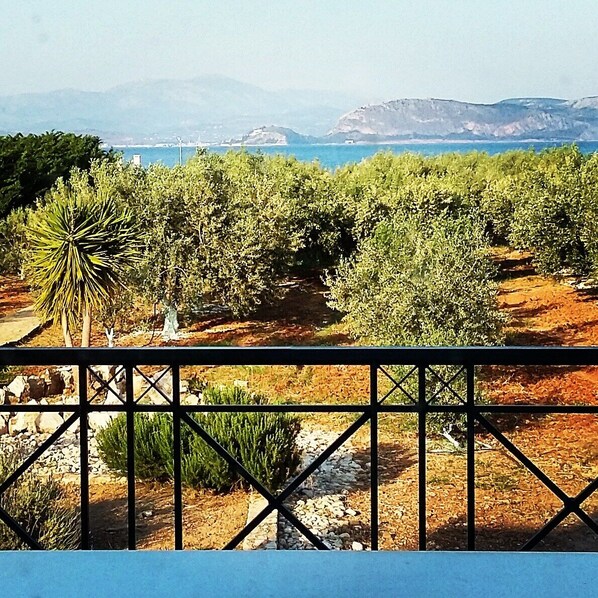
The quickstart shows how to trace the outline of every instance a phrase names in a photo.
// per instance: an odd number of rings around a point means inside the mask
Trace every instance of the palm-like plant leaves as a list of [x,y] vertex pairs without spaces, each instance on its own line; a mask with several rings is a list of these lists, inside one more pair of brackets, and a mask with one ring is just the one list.
[[31,220],[29,235],[31,255],[30,268],[32,284],[40,290],[36,300],[36,307],[44,316],[57,322],[65,312],[70,327],[75,325],[80,316],[102,307],[122,284],[124,271],[135,262],[138,256],[138,234],[130,212],[120,207],[108,192],[94,189],[87,183],[82,186],[80,179],[76,189],[70,185],[60,182],[52,194],[52,199],[35,213]]

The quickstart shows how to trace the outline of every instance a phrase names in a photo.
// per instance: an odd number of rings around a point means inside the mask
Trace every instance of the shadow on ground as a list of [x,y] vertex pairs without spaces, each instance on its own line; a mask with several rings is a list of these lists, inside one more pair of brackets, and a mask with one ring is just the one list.
[[[544,540],[540,541],[532,550],[539,551],[593,552],[598,550],[598,535],[585,524],[578,520],[571,522],[567,521],[568,525],[560,525],[549,533]],[[513,527],[505,527],[498,525],[476,525],[476,550],[493,551],[519,551],[543,526],[534,527],[525,525]],[[463,531],[463,538],[457,549],[466,550],[466,518],[463,513],[454,522],[440,527],[428,534],[428,546],[446,550],[455,549],[455,528],[460,526]],[[597,513],[592,514],[595,521]]]

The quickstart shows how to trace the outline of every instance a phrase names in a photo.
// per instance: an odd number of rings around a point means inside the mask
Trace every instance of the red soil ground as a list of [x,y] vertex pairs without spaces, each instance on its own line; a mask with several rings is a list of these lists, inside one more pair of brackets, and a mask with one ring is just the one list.
[[32,304],[32,299],[26,282],[21,280],[17,277],[13,276],[0,276],[0,318]]
[[[534,274],[529,255],[505,250],[496,254],[502,270],[499,302],[511,319],[508,328],[508,344],[529,345],[598,345],[598,296]],[[532,536],[563,504],[503,448],[497,440],[480,428],[477,438],[490,448],[476,455],[476,490],[478,547],[488,549],[515,549]],[[178,345],[231,345],[348,344],[352,342],[335,314],[326,306],[323,285],[316,279],[292,281],[287,296],[279,305],[266,309],[249,320],[236,321],[226,316],[202,318],[190,325]],[[573,495],[598,476],[598,419],[592,415],[555,415],[539,417],[525,416],[494,419],[494,424],[560,486]],[[380,461],[381,547],[388,549],[417,548],[417,437],[406,418],[388,417],[380,424]],[[243,378],[251,389],[295,401],[328,402],[367,401],[368,372],[361,368],[335,367],[301,368],[206,368],[192,372],[207,381],[222,382]],[[594,404],[598,399],[598,367],[572,368],[492,368],[478,372],[487,399],[499,403],[543,403]],[[428,501],[428,548],[461,549],[466,548],[465,505],[465,455],[451,451],[448,443],[432,441],[427,461]],[[597,537],[571,515],[541,544],[540,549],[598,550]],[[349,499],[361,513],[352,523],[360,525],[367,545],[369,493],[366,487],[354,491]],[[0,305],[7,309],[27,305],[27,297],[17,280],[3,287]],[[160,336],[148,333],[119,337],[118,345],[161,345]],[[49,326],[26,345],[60,345],[60,333]],[[357,458],[369,462],[366,430],[356,436]],[[236,497],[238,508],[227,504],[227,518],[242,520],[247,502]],[[206,537],[198,521],[198,544],[223,544],[228,537]],[[351,419],[341,416],[326,420],[327,426],[342,430]],[[598,516],[598,500],[591,496],[583,506],[595,520]],[[147,547],[160,545],[160,530],[145,535]],[[106,504],[106,493],[117,492],[112,484],[97,495]],[[122,505],[115,505],[104,515],[111,518]],[[96,332],[95,343],[106,344],[100,332]],[[324,419],[311,418],[324,425]]]

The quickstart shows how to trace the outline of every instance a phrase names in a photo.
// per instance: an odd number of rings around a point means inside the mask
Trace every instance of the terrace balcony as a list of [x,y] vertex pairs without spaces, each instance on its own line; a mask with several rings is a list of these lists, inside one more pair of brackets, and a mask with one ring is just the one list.
[[[558,484],[500,428],[504,418],[519,416],[585,415],[595,417],[598,413],[596,396],[571,403],[564,395],[542,403],[534,399],[507,404],[480,399],[478,383],[489,383],[496,368],[547,368],[557,373],[585,366],[598,366],[598,347],[471,347],[465,348],[277,347],[249,348],[227,347],[169,348],[42,348],[0,349],[0,366],[73,366],[78,374],[78,399],[68,404],[0,404],[0,413],[41,412],[62,413],[65,421],[0,485],[1,495],[73,425],[79,423],[79,494],[81,553],[3,553],[4,584],[36,584],[44,577],[50,589],[72,588],[58,571],[79,568],[82,583],[97,584],[105,567],[113,568],[113,580],[102,579],[102,591],[147,588],[155,593],[180,583],[181,595],[195,595],[198,591],[228,595],[314,595],[325,592],[335,595],[396,595],[398,587],[410,595],[471,595],[488,589],[488,576],[492,576],[491,588],[501,588],[502,595],[515,595],[525,582],[549,595],[563,595],[563,584],[569,584],[566,595],[581,595],[596,578],[596,553],[576,554],[579,546],[571,545],[572,553],[532,552],[546,549],[543,543],[570,515],[576,517],[579,525],[598,535],[594,494],[598,486],[597,476],[574,492]],[[297,530],[315,549],[331,552],[326,555],[294,551],[261,551],[221,554],[188,550],[176,557],[173,553],[131,553],[94,551],[90,522],[89,418],[91,413],[125,413],[127,430],[127,548],[133,552],[138,546],[134,442],[136,413],[169,413],[173,422],[173,550],[185,550],[184,503],[181,470],[181,426],[188,426],[234,469],[264,500],[262,509],[222,546],[227,552],[236,548],[273,513]],[[192,413],[261,412],[343,415],[348,422],[342,432],[278,492],[271,492],[192,418]],[[181,401],[181,369],[199,366],[326,366],[355,368],[369,376],[368,395],[359,402],[350,402],[231,405],[186,404]],[[369,530],[364,552],[336,552],[297,515],[288,501],[320,467],[358,432],[368,439]],[[491,552],[480,525],[478,437],[482,432],[551,494],[560,506],[517,547],[529,555]],[[403,414],[413,417],[417,459],[417,552],[382,552],[380,484],[381,480],[379,431],[382,419]],[[464,532],[464,553],[446,552],[425,553],[436,547],[430,541],[429,420],[439,414],[460,415],[465,470],[462,516],[453,522]],[[99,391],[110,392],[110,380],[99,380],[94,366],[116,366],[124,377],[125,396],[108,404],[96,401]],[[34,551],[44,547],[6,511],[0,507],[0,520]],[[134,375],[144,377],[150,389],[164,397],[161,405],[140,403],[134,389]],[[165,368],[172,380],[171,392],[165,392],[142,368],[157,366]],[[89,385],[90,378],[97,380],[95,391]]]

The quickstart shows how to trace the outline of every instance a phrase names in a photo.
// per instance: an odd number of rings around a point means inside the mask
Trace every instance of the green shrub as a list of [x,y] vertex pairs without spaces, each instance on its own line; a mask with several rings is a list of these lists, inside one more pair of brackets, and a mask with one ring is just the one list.
[[[194,420],[263,484],[272,490],[281,486],[298,465],[299,458],[295,443],[299,428],[299,419],[288,414],[268,413],[222,413],[199,413],[191,415]],[[138,479],[166,481],[173,478],[173,427],[171,414],[136,414],[134,419],[135,425],[135,475]],[[184,422],[181,427],[182,480],[184,485],[226,491],[237,485],[247,485],[244,481],[226,461],[221,457],[195,432]],[[100,455],[109,468],[124,475],[127,470],[126,429],[126,418],[122,414],[97,434]],[[209,387],[204,390],[203,399],[206,404],[238,405],[243,404],[263,404],[263,397],[252,395],[243,389]]]
[[586,241],[588,221],[591,217],[585,197],[588,182],[583,179],[586,159],[576,146],[552,149],[542,153],[536,169],[527,173],[513,190],[514,200],[513,221],[509,239],[515,247],[532,251],[534,255],[534,261],[540,273],[547,275],[559,275],[564,270],[569,270],[576,274],[586,274],[591,271],[592,265]]
[[443,217],[430,219],[400,215],[378,226],[373,236],[362,243],[354,259],[342,262],[335,276],[329,276],[327,282],[330,288],[331,306],[345,314],[345,320],[354,336],[375,344],[408,346],[429,345],[492,345],[502,341],[501,329],[504,319],[497,306],[497,285],[494,279],[494,268],[489,258],[481,225],[466,218]]
[[[12,517],[37,541],[46,549],[68,550],[78,548],[80,543],[80,533],[78,510],[66,504],[64,490],[58,483],[51,478],[42,477],[28,470],[0,496],[0,506]],[[20,449],[10,451],[5,447],[0,454],[0,481],[4,481],[21,463],[26,458]],[[4,524],[0,524],[0,550],[28,549],[28,545],[24,542]]]
[[26,249],[27,211],[20,209],[16,209],[11,212],[2,220],[0,220],[0,273],[5,274],[22,274],[24,255]]
[[[463,218],[448,218],[424,219],[420,217],[396,218],[378,226],[373,236],[361,244],[354,259],[342,263],[335,276],[328,278],[332,306],[345,314],[344,319],[354,336],[370,344],[408,346],[448,346],[493,345],[501,342],[504,318],[497,306],[497,285],[493,278],[494,268],[487,255],[482,225]],[[456,398],[430,373],[426,383],[427,400],[438,393],[436,404],[455,404]],[[456,415],[434,414],[428,418],[435,428],[460,419]],[[451,366],[438,366],[434,369],[447,383],[459,370]],[[402,386],[417,399],[417,375],[413,374]],[[465,397],[465,381],[461,375],[450,385],[461,397]],[[409,368],[391,367],[394,378],[398,381],[409,372]]]
[[101,139],[96,136],[51,131],[42,134],[14,135],[0,136],[0,218],[4,217],[15,208],[32,206],[37,199],[43,197],[60,177],[67,179],[73,168],[88,170],[94,159],[102,160],[106,159],[113,160],[115,156],[112,150],[106,151],[101,148]]

